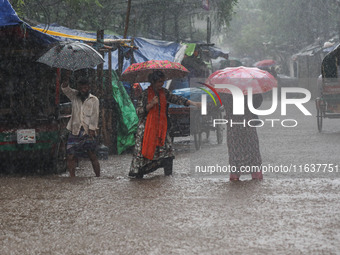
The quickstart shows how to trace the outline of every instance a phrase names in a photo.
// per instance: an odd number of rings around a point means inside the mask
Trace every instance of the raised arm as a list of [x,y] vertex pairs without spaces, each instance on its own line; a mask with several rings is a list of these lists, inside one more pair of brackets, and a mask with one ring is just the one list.
[[165,89],[165,91],[166,97],[168,102],[174,104],[187,106],[191,105],[197,107],[201,107],[201,104],[202,103],[189,100],[184,97],[177,95],[172,94],[170,91]]
[[78,92],[77,90],[72,89],[69,87],[69,83],[70,71],[67,71],[66,80],[65,78],[61,85],[62,90],[65,95],[72,101],[76,96]]

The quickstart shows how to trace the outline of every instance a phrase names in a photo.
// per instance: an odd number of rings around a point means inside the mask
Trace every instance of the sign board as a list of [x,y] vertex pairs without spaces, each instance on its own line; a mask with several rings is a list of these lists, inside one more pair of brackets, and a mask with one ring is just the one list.
[[17,143],[20,144],[36,143],[36,136],[35,129],[20,129],[18,130],[17,131]]

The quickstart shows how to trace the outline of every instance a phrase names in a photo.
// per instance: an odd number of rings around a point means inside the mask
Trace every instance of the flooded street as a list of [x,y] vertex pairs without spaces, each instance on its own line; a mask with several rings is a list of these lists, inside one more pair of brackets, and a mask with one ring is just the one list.
[[[315,115],[307,118],[297,111],[288,111],[287,119],[296,118],[299,123],[297,127],[288,129],[283,127],[273,128],[266,126],[258,129],[262,156],[264,165],[297,165],[297,171],[270,173],[264,173],[264,180],[260,182],[250,180],[250,175],[241,176],[242,181],[235,183],[228,182],[228,174],[198,174],[193,172],[196,165],[211,164],[228,164],[227,159],[225,137],[222,145],[218,146],[213,134],[203,143],[201,151],[194,152],[190,138],[175,138],[176,158],[174,162],[174,176],[164,177],[162,168],[141,180],[129,179],[127,176],[131,159],[131,154],[109,156],[109,160],[101,161],[102,177],[95,178],[88,160],[80,161],[76,174],[78,178],[70,179],[67,173],[57,176],[1,176],[0,181],[1,218],[0,223],[0,254],[340,254],[340,178],[340,169],[331,171],[329,164],[340,165],[339,155],[340,147],[340,120],[325,120],[323,133],[317,133],[314,102],[309,102],[308,109]],[[315,173],[298,170],[301,164],[328,164],[327,168]]]
[[[176,1],[154,0],[123,1],[95,0],[0,0],[0,255],[214,255],[306,255],[340,255],[340,0],[196,0]],[[168,131],[170,136],[191,134],[187,137],[168,137]],[[63,172],[67,162],[70,172]],[[154,165],[165,167],[154,171]],[[77,154],[89,157],[77,159]],[[174,138],[172,153],[170,139]],[[136,148],[133,162],[133,144]],[[119,155],[108,155],[108,151]]]

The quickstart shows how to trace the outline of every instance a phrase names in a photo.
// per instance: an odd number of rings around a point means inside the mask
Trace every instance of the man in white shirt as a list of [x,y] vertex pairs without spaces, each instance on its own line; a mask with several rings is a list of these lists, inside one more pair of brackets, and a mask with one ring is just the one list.
[[78,90],[72,89],[68,86],[68,82],[64,82],[62,85],[62,92],[72,101],[72,114],[66,128],[71,132],[69,135],[67,143],[67,166],[71,177],[75,177],[75,169],[77,162],[77,157],[86,152],[90,159],[96,176],[100,177],[100,166],[95,151],[97,143],[95,138],[97,134],[99,115],[99,102],[98,98],[90,93],[89,79],[83,77],[78,80],[77,85]]

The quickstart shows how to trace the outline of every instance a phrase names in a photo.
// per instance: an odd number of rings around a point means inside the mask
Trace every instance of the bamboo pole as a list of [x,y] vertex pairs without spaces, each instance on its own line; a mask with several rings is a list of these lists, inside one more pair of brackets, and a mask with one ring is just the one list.
[[56,89],[55,100],[55,104],[58,108],[58,106],[60,102],[60,84],[61,76],[61,72],[60,68],[57,68],[56,75]]
[[[106,130],[105,110],[103,103],[102,102],[104,101],[103,94],[103,64],[101,64],[97,66],[97,85],[96,89],[97,95],[100,101],[100,114],[99,125],[101,137],[101,139],[105,145],[107,145],[106,140],[107,133]],[[98,30],[97,33],[97,42],[99,43],[103,43],[104,37],[104,30]],[[104,53],[101,54],[104,55]]]
[[113,104],[113,100],[112,77],[112,53],[111,49],[109,50],[108,51],[108,80],[106,89],[107,101],[109,102],[109,106],[107,110],[107,121],[108,139],[109,139],[108,143],[109,151],[115,154],[116,154],[116,144],[117,130],[113,125],[117,123],[115,121],[113,124],[113,108],[112,110]]
[[209,15],[207,18],[207,44],[210,44],[211,42],[211,23]]
[[110,99],[112,96],[112,52],[110,49],[108,52],[108,70],[109,74],[108,77],[109,85],[107,89],[107,94]]
[[[97,66],[97,91],[98,95],[97,96],[101,99],[102,99],[103,93],[102,87],[103,85],[103,63]],[[97,33],[97,42],[99,43],[103,43],[104,39],[104,30],[98,30]],[[104,57],[104,53],[102,53],[103,58]]]
[[128,3],[126,15],[125,27],[124,32],[124,40],[127,36],[128,28],[130,15],[131,7],[131,0],[128,0]]

